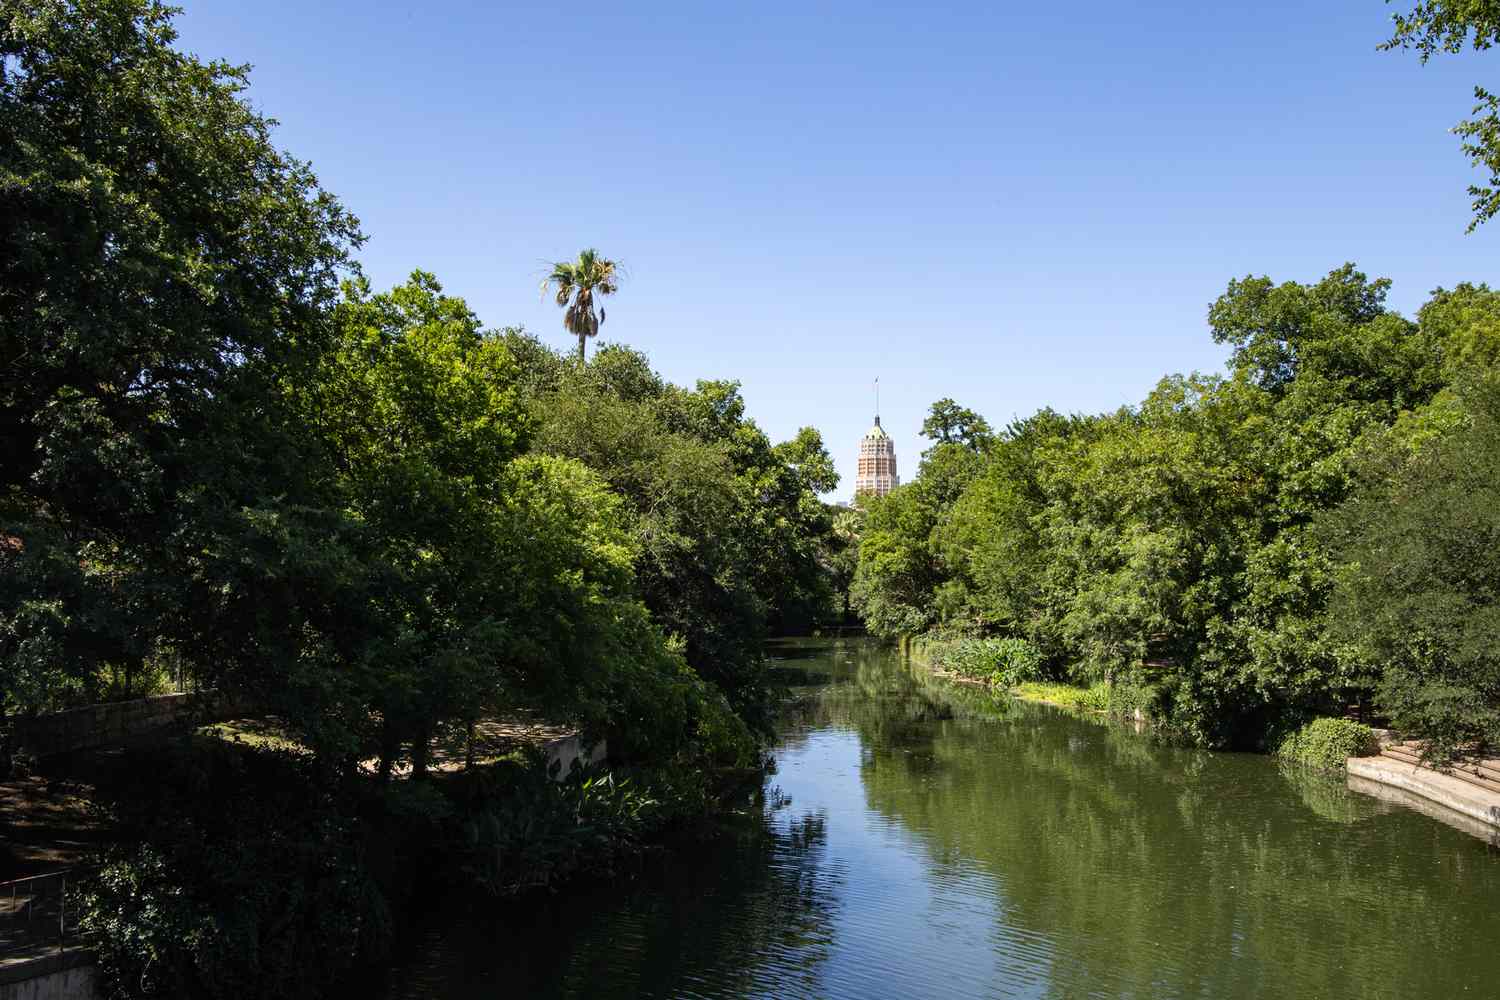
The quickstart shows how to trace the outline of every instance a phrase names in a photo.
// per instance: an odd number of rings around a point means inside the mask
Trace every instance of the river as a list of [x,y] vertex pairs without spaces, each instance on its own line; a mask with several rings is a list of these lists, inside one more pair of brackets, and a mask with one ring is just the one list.
[[391,998],[828,997],[1446,998],[1500,996],[1500,851],[1425,816],[1352,793],[1340,780],[1253,755],[1208,753],[1163,747],[1125,728],[943,682],[869,640],[794,640],[775,645],[780,671],[796,695],[783,726],[763,808],[653,859],[637,876],[512,905],[447,907],[414,936],[392,979]]

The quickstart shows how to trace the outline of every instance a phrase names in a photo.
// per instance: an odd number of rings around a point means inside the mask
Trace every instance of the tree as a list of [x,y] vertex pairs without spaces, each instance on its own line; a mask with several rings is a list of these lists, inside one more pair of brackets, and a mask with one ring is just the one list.
[[[1468,46],[1477,51],[1487,50],[1500,40],[1500,4],[1492,0],[1420,0],[1407,15],[1394,15],[1395,28],[1392,37],[1381,45],[1383,49],[1416,49],[1423,64],[1439,52],[1458,53]],[[1500,97],[1480,85],[1474,88],[1475,105],[1470,118],[1460,122],[1453,130],[1462,140],[1462,149],[1476,167],[1489,172],[1488,183],[1469,185],[1473,214],[1467,229],[1469,233],[1500,212]]]
[[1059,493],[1049,473],[1059,464],[1068,437],[1097,430],[1098,418],[1064,417],[1049,408],[1030,417],[1014,421],[1001,433],[978,477],[963,490],[940,536],[945,558],[955,575],[966,582],[966,607],[954,613],[985,628],[1026,638],[1047,654],[1061,658],[1055,618],[1044,611],[1044,586],[1053,568],[1053,555],[1042,535],[1042,514]]
[[932,539],[942,513],[920,477],[898,487],[883,497],[862,497],[864,522],[859,548],[859,561],[851,585],[851,599],[872,633],[888,638],[921,632],[936,623],[935,596],[946,578],[941,561],[933,549]]
[[542,285],[544,292],[555,287],[555,300],[557,305],[565,309],[563,320],[566,329],[578,337],[579,364],[584,363],[587,338],[596,336],[605,319],[605,311],[601,305],[596,315],[594,297],[611,295],[618,290],[616,262],[599,256],[594,248],[581,251],[575,261],[564,261],[552,263],[552,270]]
[[[361,237],[356,220],[320,186],[308,166],[274,148],[270,122],[239,97],[247,85],[246,68],[199,61],[174,49],[173,9],[152,0],[0,0],[0,514],[28,587],[0,602],[0,663],[13,669],[5,694],[23,692],[26,709],[98,694],[98,677],[117,672],[129,683],[163,655],[183,621],[181,589],[205,544],[261,496],[300,490],[295,434],[272,386],[307,370],[328,344],[327,314]],[[71,676],[31,683],[45,664],[63,665]]]
[[717,686],[746,718],[767,724],[762,642],[771,629],[802,629],[833,614],[834,595],[823,559],[823,540],[832,527],[818,494],[835,488],[838,476],[817,431],[805,427],[791,440],[775,445],[747,415],[737,382],[700,381],[692,390],[663,381],[640,352],[609,344],[585,367],[559,365],[551,382],[536,382],[530,402],[539,423],[535,450],[582,461],[624,499],[632,534],[639,547],[635,578],[640,596],[661,628],[682,640],[687,660],[702,677]]
[[1442,420],[1435,433],[1385,434],[1361,461],[1357,491],[1321,527],[1340,564],[1333,604],[1336,635],[1378,671],[1377,700],[1399,729],[1428,738],[1430,752],[1441,759],[1469,740],[1500,747],[1500,658],[1493,639],[1500,627],[1500,378],[1493,370],[1468,380],[1459,391],[1459,420]]
[[850,619],[852,604],[851,586],[857,569],[864,518],[862,510],[855,507],[831,506],[828,512],[832,515],[831,530],[824,543],[823,561],[835,593],[840,601],[840,623],[846,623]]
[[[525,450],[531,428],[515,387],[516,367],[502,341],[482,336],[478,320],[462,300],[445,295],[434,276],[417,271],[405,285],[375,296],[364,282],[351,283],[333,316],[338,343],[310,380],[285,386],[316,439],[309,448],[324,503],[356,524],[364,573],[363,606],[349,618],[373,622],[339,649],[340,677],[353,678],[350,711],[376,712],[382,724],[381,763],[388,769],[400,739],[411,739],[415,770],[424,769],[427,739],[440,724],[503,702],[516,703],[535,693],[516,683],[513,663],[524,656],[524,625],[535,585],[522,566],[554,579],[559,569],[536,556],[550,532],[529,522],[527,477],[513,477],[510,462]],[[330,681],[319,671],[286,685],[295,715],[318,704]]]
[[1500,357],[1500,303],[1488,288],[1470,285],[1437,292],[1416,323],[1385,309],[1386,283],[1345,264],[1315,283],[1273,282],[1261,276],[1234,281],[1208,311],[1214,339],[1233,348],[1228,377],[1168,376],[1140,406],[1092,418],[1065,418],[1045,410],[976,448],[973,416],[946,399],[935,405],[926,430],[934,440],[915,478],[869,509],[852,593],[873,632],[888,633],[923,629],[1026,638],[1043,653],[1048,671],[1077,681],[1122,680],[1150,690],[1155,715],[1198,744],[1254,746],[1288,716],[1330,711],[1372,690],[1368,659],[1348,656],[1329,612],[1336,565],[1314,523],[1349,497],[1357,458],[1369,438],[1405,421],[1414,439],[1430,439],[1454,424],[1447,407],[1434,406],[1449,379]]
[[930,411],[921,428],[921,434],[938,444],[957,444],[974,451],[986,451],[993,441],[993,433],[989,424],[984,418],[968,408],[961,407],[950,398],[944,398],[932,404]]

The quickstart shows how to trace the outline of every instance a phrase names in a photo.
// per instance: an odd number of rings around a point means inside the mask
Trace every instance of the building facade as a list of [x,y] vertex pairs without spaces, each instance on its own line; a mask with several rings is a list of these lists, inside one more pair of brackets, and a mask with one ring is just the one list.
[[885,496],[899,484],[896,456],[893,439],[882,429],[878,413],[873,426],[861,439],[855,486],[856,499],[863,494]]

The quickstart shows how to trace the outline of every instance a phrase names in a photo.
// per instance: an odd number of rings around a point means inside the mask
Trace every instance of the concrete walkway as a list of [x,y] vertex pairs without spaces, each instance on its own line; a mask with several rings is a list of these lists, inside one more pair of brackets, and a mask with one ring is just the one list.
[[[476,722],[471,747],[467,733],[461,727],[450,727],[444,735],[433,740],[429,748],[429,771],[436,773],[464,770],[471,753],[476,766],[491,763],[521,748],[536,748],[542,751],[549,768],[556,764],[558,778],[566,777],[577,762],[596,763],[606,759],[607,748],[603,739],[594,744],[589,755],[585,756],[581,735],[576,727],[547,722],[526,714],[517,713],[506,717],[489,717]],[[277,717],[271,715],[227,719],[201,728],[198,732],[232,742],[296,752],[306,752]],[[410,776],[412,767],[408,752],[392,769],[392,776],[399,778]],[[367,775],[375,775],[379,767],[378,757],[360,761],[360,770]]]
[[1426,767],[1385,756],[1349,758],[1346,764],[1351,787],[1358,791],[1369,792],[1360,782],[1370,782],[1431,802],[1469,822],[1452,824],[1482,837],[1486,830],[1490,832],[1492,841],[1500,840],[1500,794]]

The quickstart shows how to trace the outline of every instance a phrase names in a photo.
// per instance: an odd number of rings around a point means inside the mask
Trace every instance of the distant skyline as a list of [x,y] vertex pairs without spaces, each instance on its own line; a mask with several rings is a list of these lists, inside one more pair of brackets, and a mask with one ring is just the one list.
[[361,219],[370,238],[360,257],[376,288],[428,269],[492,326],[522,325],[562,351],[571,348],[557,308],[537,293],[545,262],[594,246],[627,269],[600,338],[641,348],[666,378],[689,385],[699,378],[740,379],[750,414],[778,441],[805,425],[819,427],[844,479],[834,497],[851,496],[859,441],[873,418],[872,380],[880,376],[883,424],[895,440],[903,482],[913,478],[924,443],[917,433],[928,405],[949,396],[1001,426],[1042,406],[1095,413],[1138,401],[1167,373],[1221,369],[1225,354],[1208,336],[1205,309],[1235,276],[1312,281],[1346,261],[1395,281],[1389,304],[1410,315],[1435,286],[1492,279],[1500,223],[1464,236],[1472,172],[1448,129],[1468,112],[1474,84],[1500,84],[1500,56],[1463,54],[1421,66],[1412,54],[1377,52],[1394,10],[1376,0],[1221,8],[1196,3],[882,7],[767,3],[741,9],[674,5],[579,7],[563,21],[511,4],[448,3],[435,11],[379,2],[216,4],[184,0],[180,46],[201,56],[255,64],[249,99],[281,122],[277,144],[306,161]]

